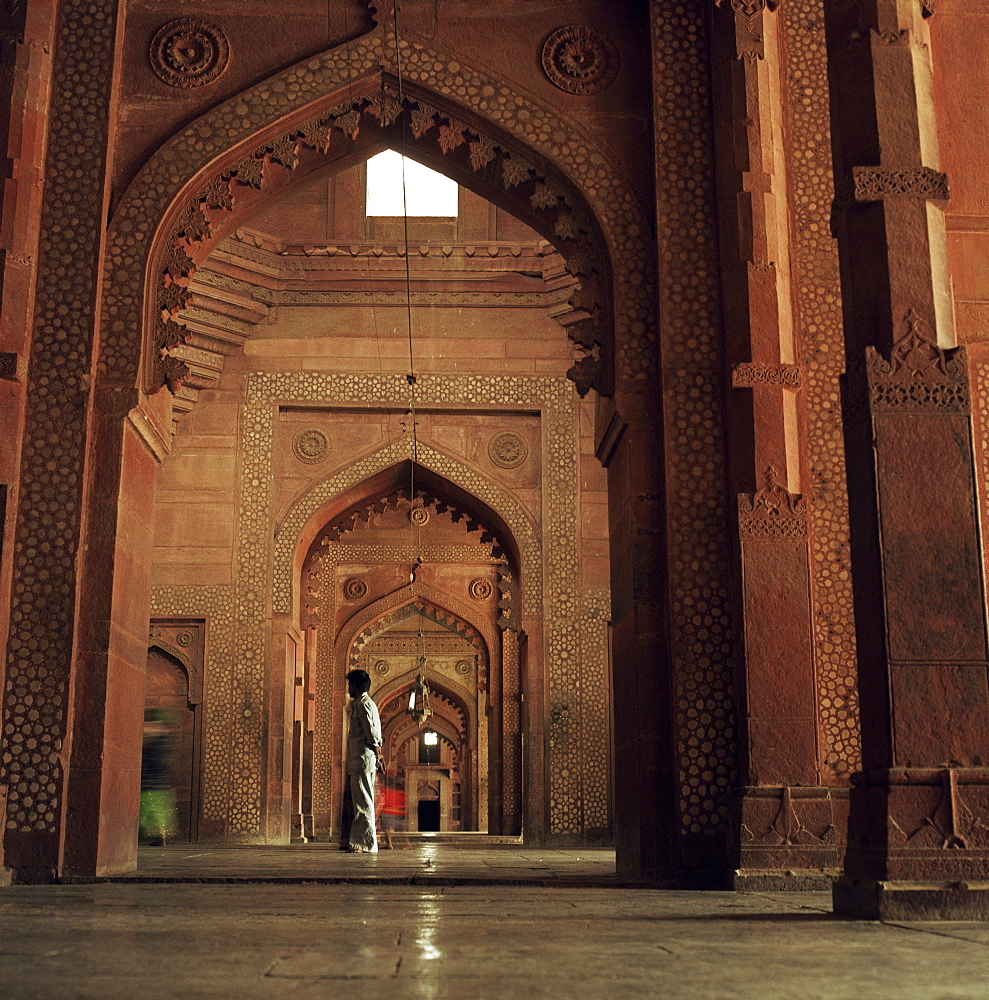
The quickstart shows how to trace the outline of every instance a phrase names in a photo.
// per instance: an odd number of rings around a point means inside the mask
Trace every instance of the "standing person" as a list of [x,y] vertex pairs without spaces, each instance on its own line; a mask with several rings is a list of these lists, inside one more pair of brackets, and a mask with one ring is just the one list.
[[354,853],[377,853],[374,807],[374,787],[376,773],[380,765],[382,738],[378,708],[368,694],[371,684],[369,673],[356,668],[346,675],[351,703],[346,765],[354,811],[349,837],[349,850]]

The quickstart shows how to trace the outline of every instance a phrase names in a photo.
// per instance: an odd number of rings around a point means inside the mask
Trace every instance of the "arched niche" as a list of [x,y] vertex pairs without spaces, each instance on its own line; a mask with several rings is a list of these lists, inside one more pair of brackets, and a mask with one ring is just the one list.
[[[274,608],[276,612],[299,611],[300,587],[293,596],[290,589],[293,582],[301,580],[303,565],[312,545],[326,525],[346,512],[392,486],[408,484],[408,464],[412,459],[413,442],[406,437],[354,462],[304,491],[281,517],[276,530],[274,557]],[[473,509],[499,532],[519,576],[523,610],[528,614],[537,613],[541,595],[541,575],[538,571],[540,546],[538,533],[532,518],[519,501],[500,485],[460,460],[420,442],[416,450],[417,475],[422,477],[422,482]]]

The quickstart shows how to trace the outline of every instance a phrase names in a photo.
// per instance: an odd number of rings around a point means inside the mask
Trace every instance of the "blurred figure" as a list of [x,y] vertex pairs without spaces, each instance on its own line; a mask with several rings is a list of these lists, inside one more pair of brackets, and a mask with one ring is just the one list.
[[383,779],[378,812],[378,816],[385,844],[386,849],[393,849],[394,845],[392,837],[393,832],[404,830],[405,826],[405,795],[399,777],[389,778],[386,774]]
[[178,726],[168,709],[150,709],[145,712],[142,759],[139,834],[140,843],[163,847],[168,841],[177,838],[179,830],[174,773],[176,762],[178,738]]

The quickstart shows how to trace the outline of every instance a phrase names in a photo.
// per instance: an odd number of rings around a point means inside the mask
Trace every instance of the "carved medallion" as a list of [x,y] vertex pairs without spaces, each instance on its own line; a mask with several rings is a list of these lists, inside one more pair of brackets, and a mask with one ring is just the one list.
[[472,662],[466,659],[461,659],[456,662],[455,667],[456,672],[461,675],[466,675],[470,673],[472,668]]
[[469,584],[468,591],[471,597],[476,600],[483,601],[490,599],[493,591],[492,585],[489,581],[482,578],[476,578]]
[[326,457],[329,447],[329,443],[325,434],[321,431],[312,428],[298,432],[294,437],[292,447],[294,453],[299,460],[307,464],[315,464],[320,462]]
[[572,25],[558,29],[549,36],[543,46],[541,58],[543,68],[550,81],[561,90],[578,95],[592,95],[604,90],[612,83],[618,71],[620,61],[617,47],[606,35],[586,25]]
[[157,31],[151,42],[149,56],[152,69],[166,83],[175,87],[190,88],[203,86],[213,81],[226,69],[229,58],[229,43],[221,30],[215,25],[203,20],[186,18],[168,22]]
[[350,578],[345,583],[343,588],[344,596],[349,600],[361,600],[367,595],[368,587],[366,581],[358,578]]
[[409,513],[409,520],[416,526],[421,527],[427,524],[429,520],[429,512],[423,507],[416,506],[412,508]]
[[194,633],[190,630],[186,629],[177,633],[176,637],[176,641],[179,646],[186,647],[191,646],[194,640]]
[[381,676],[387,675],[390,669],[389,661],[382,659],[375,662],[373,668],[375,673]]
[[489,441],[488,453],[492,462],[501,468],[512,469],[521,465],[528,456],[528,445],[523,437],[514,432],[506,431],[496,435]]

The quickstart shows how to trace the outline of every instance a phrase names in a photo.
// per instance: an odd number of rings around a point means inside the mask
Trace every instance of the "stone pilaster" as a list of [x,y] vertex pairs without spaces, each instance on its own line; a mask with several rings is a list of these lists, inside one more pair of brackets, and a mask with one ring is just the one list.
[[863,741],[863,769],[853,777],[846,873],[834,889],[835,911],[843,915],[876,918],[962,917],[989,912],[989,830],[977,819],[989,810],[989,649],[973,454],[968,372],[964,349],[953,349],[950,289],[946,271],[943,209],[949,189],[938,163],[925,6],[917,0],[877,0],[871,4],[835,3],[829,10],[829,47],[834,63],[835,109],[844,192],[836,219],[841,247],[850,369],[845,409],[854,530],[852,534]]

